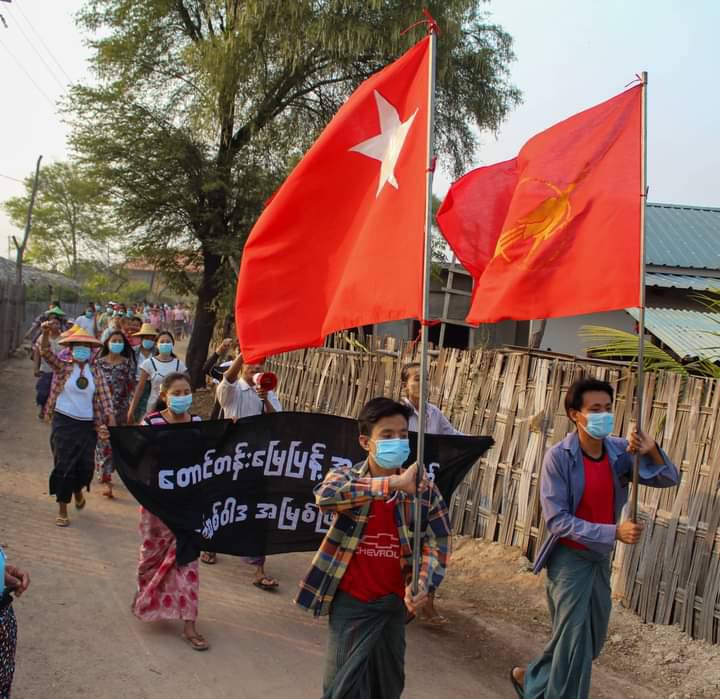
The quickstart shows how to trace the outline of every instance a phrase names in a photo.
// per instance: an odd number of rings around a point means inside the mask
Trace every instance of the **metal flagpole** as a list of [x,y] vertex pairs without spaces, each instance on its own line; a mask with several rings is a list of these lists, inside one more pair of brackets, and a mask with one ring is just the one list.
[[[641,77],[642,92],[641,105],[641,210],[640,222],[641,232],[640,257],[640,302],[638,322],[639,342],[637,371],[636,426],[636,431],[641,434],[644,416],[643,414],[645,327],[645,242],[647,191],[647,94],[648,76],[647,72],[642,72]],[[631,518],[634,523],[638,522],[639,470],[640,456],[636,452],[633,462],[633,483],[631,503]]]
[[426,189],[426,208],[424,245],[423,305],[421,323],[420,364],[420,391],[417,445],[417,488],[414,505],[413,565],[412,586],[413,595],[417,595],[419,590],[419,577],[421,554],[421,538],[422,534],[421,519],[422,512],[419,486],[424,474],[424,452],[427,421],[427,408],[429,373],[429,357],[428,353],[429,335],[431,259],[432,190],[434,163],[434,114],[436,67],[436,53],[437,31],[434,23],[429,23],[430,41],[428,120],[428,159]]

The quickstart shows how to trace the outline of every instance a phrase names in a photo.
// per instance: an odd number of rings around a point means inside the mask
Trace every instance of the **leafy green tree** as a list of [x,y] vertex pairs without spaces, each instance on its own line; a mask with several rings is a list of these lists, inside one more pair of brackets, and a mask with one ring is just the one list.
[[[39,189],[33,212],[33,226],[25,261],[44,268],[64,272],[77,280],[81,261],[86,260],[104,260],[108,257],[110,241],[116,236],[117,231],[112,225],[112,212],[109,198],[99,186],[98,181],[76,163],[68,162],[56,162],[41,169]],[[4,207],[12,222],[19,227],[23,227],[31,194],[33,177],[29,176],[25,181],[26,194],[6,200]],[[115,239],[113,246],[121,244]]]
[[[511,37],[483,16],[480,0],[369,0],[362,2],[339,0],[88,0],[78,19],[89,37],[95,80],[73,88],[68,106],[74,125],[72,144],[116,196],[120,220],[129,232],[136,231],[134,249],[165,271],[174,269],[177,287],[197,295],[197,315],[186,359],[195,382],[199,382],[223,288],[232,282],[245,240],[264,203],[350,93],[364,79],[399,56],[422,32],[421,28],[404,37],[399,32],[421,18],[421,9],[428,4],[443,30],[438,57],[437,145],[441,160],[454,173],[460,173],[475,155],[477,129],[496,129],[520,95],[509,83],[507,66],[513,57]],[[189,266],[202,269],[201,279],[195,283],[183,270]]]

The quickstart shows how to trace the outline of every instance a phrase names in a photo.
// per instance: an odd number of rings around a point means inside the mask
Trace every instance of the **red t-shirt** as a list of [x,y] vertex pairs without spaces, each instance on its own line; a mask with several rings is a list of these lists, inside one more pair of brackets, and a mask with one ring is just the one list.
[[[583,495],[574,516],[588,522],[602,524],[615,524],[614,503],[614,483],[611,466],[606,452],[599,460],[593,459],[583,453],[584,477],[585,485]],[[580,543],[567,538],[563,538],[559,541],[569,547],[581,550],[587,550],[587,547]]]
[[362,536],[338,588],[363,602],[369,602],[391,594],[404,598],[405,588],[401,567],[400,544],[395,516],[396,502],[394,497],[387,501],[374,499],[369,514],[369,519],[365,526]]

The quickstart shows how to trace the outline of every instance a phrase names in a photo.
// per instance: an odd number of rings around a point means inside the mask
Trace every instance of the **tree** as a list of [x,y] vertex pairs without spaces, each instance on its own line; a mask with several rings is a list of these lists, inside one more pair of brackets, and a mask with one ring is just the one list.
[[[57,162],[44,168],[40,174],[40,184],[34,208],[32,237],[25,257],[26,261],[49,269],[63,271],[77,280],[80,260],[85,259],[102,259],[106,253],[106,242],[116,233],[111,224],[110,202],[95,180],[75,163]],[[22,196],[14,197],[4,202],[4,207],[14,225],[24,226],[30,200],[32,196],[33,176],[25,179],[26,193]]]
[[[175,269],[177,283],[197,295],[197,314],[186,360],[194,380],[198,383],[217,315],[217,302],[225,285],[234,283],[233,270],[249,232],[265,202],[348,95],[362,80],[400,55],[420,36],[421,28],[404,37],[399,32],[416,21],[428,3],[443,31],[438,57],[437,146],[442,161],[457,174],[472,160],[476,145],[475,129],[495,129],[520,95],[508,82],[507,65],[513,58],[511,38],[497,26],[487,23],[477,0],[424,0],[352,2],[341,0],[88,0],[78,20],[89,35],[97,81],[73,88],[68,106],[74,125],[72,142],[83,159],[114,193],[125,229],[139,232],[135,247],[164,270]],[[183,272],[184,264],[196,264],[203,272],[196,286]]]

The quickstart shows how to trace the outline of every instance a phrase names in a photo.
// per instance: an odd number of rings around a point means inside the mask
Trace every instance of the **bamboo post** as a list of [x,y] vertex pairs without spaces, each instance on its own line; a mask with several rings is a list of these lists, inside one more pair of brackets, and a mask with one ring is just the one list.
[[[640,224],[641,241],[640,246],[640,303],[638,320],[639,346],[638,350],[636,416],[636,432],[641,434],[644,416],[643,396],[644,392],[645,306],[645,241],[647,190],[647,94],[648,76],[647,72],[642,72],[641,77],[642,93],[641,106],[641,201]],[[633,463],[631,509],[631,518],[634,523],[638,522],[639,472],[640,455],[635,453]]]
[[427,418],[428,385],[429,379],[429,328],[430,304],[432,209],[432,195],[434,152],[433,142],[436,64],[436,48],[437,36],[435,24],[431,22],[429,26],[430,40],[428,117],[428,156],[426,186],[426,209],[424,239],[423,304],[421,323],[420,366],[420,391],[417,448],[417,465],[416,494],[414,502],[413,569],[412,580],[412,594],[417,596],[419,589],[419,572],[420,568],[422,527],[421,518],[422,513],[419,489],[424,473],[424,453]]

